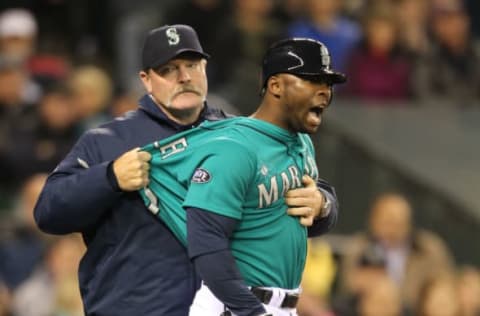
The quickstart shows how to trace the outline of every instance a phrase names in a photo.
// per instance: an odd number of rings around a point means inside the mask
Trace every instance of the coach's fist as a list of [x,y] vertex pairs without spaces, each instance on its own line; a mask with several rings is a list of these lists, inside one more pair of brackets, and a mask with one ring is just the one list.
[[148,152],[140,151],[140,148],[136,148],[125,153],[113,162],[113,171],[119,186],[122,191],[134,191],[145,187],[149,182],[149,163],[151,156]]

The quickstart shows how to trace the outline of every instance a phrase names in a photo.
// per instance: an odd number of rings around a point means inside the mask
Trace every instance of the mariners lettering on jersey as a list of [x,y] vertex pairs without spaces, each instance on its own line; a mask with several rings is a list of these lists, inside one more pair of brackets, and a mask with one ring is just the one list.
[[318,178],[318,171],[317,166],[315,160],[311,155],[307,155],[305,163],[304,170],[305,174],[309,175],[312,179],[317,180]]
[[159,212],[158,199],[154,193],[153,193],[149,187],[145,187],[144,190],[145,194],[149,201],[150,202],[147,207],[152,213],[156,215]]
[[180,38],[180,37],[178,33],[177,34],[177,29],[173,27],[166,29],[166,35],[168,38],[168,42],[170,46],[179,44]]
[[165,159],[170,156],[183,151],[187,148],[188,145],[185,137],[183,137],[179,139],[160,147],[160,144],[157,142],[154,143],[154,146],[160,150],[162,159]]
[[300,178],[299,171],[295,165],[291,165],[284,171],[279,174],[273,176],[268,180],[264,183],[259,184],[257,187],[258,188],[259,200],[258,208],[263,208],[268,207],[275,202],[281,197],[290,189],[301,187],[302,184]]

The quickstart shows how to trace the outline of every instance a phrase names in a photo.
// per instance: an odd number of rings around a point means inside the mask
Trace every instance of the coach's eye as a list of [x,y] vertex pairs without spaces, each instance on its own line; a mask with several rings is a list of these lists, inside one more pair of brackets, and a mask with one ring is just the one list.
[[199,63],[200,62],[194,61],[193,61],[189,63],[188,62],[187,67],[193,69],[198,67]]
[[169,74],[170,74],[175,71],[177,67],[173,66],[163,66],[155,70],[156,73],[161,76],[165,76]]

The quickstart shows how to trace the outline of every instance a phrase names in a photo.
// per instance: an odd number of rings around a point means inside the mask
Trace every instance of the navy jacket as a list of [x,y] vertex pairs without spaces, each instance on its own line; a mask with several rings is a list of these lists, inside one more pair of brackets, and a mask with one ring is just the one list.
[[[184,248],[174,237],[167,228],[147,211],[138,193],[123,193],[114,190],[107,178],[107,165],[126,151],[172,135],[192,126],[181,126],[169,120],[148,95],[140,99],[140,109],[84,134],[66,157],[48,178],[47,183],[36,205],[34,213],[38,226],[47,233],[58,234],[81,232],[88,249],[80,264],[79,273],[80,287],[86,315],[172,315],[185,316],[198,284]],[[198,122],[226,118],[223,112],[205,107]]]
[[[35,220],[42,231],[53,234],[81,233],[88,248],[79,266],[79,282],[86,315],[94,316],[151,315],[186,316],[199,282],[185,249],[167,228],[146,209],[138,192],[127,193],[116,191],[109,181],[107,174],[108,165],[126,151],[169,136],[196,125],[204,120],[217,120],[227,117],[222,111],[205,107],[197,123],[187,126],[182,126],[168,119],[147,94],[140,101],[140,108],[120,118],[85,133],[50,176],[40,196],[34,211]],[[330,218],[327,223],[319,223],[323,232],[332,225]],[[331,217],[335,221],[336,209]]]

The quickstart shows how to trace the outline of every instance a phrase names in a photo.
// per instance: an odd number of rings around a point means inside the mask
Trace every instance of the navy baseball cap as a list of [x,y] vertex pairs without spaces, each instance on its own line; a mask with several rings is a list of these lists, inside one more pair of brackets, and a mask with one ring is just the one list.
[[346,77],[343,73],[336,72],[331,69],[331,59],[327,47],[319,41],[306,38],[289,38],[274,43],[268,50],[263,60],[262,75],[262,82],[264,87],[270,76],[280,73],[287,73],[304,77],[310,77],[315,80],[325,80],[331,84],[337,84],[346,82]]
[[155,68],[166,63],[179,55],[187,52],[200,55],[199,57],[208,59],[210,56],[204,52],[198,38],[197,34],[193,28],[187,25],[177,24],[179,25],[167,25],[151,30],[148,34],[145,40],[142,53],[142,66],[144,70],[151,68]]

